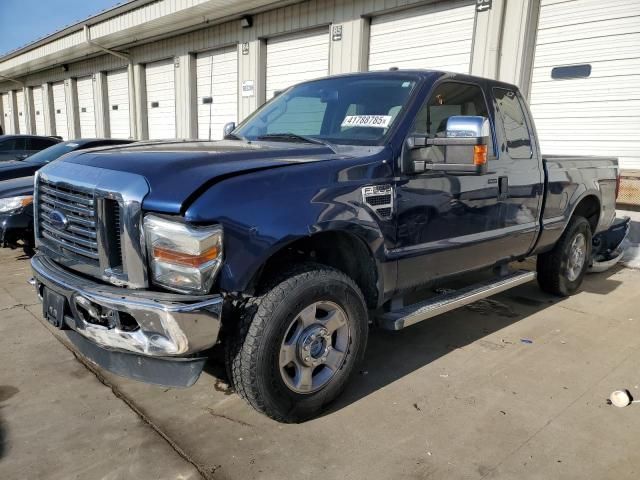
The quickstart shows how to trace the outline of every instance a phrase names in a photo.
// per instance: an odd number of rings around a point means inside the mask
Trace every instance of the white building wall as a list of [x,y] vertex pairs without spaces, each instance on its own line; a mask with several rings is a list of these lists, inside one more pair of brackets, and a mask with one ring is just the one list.
[[14,90],[10,90],[6,93],[8,93],[9,108],[9,122],[10,128],[7,133],[12,133],[14,134],[19,133],[18,118],[18,114],[16,93]]
[[55,135],[55,123],[53,99],[53,95],[52,84],[48,83],[42,83],[43,103],[43,112],[44,116],[45,128],[46,135]]
[[31,95],[32,115],[34,119],[34,132],[39,135],[46,135],[45,118],[43,98],[43,90],[42,86],[35,86],[31,88]]
[[18,119],[18,133],[23,134],[27,134],[27,124],[26,122],[27,114],[25,106],[26,105],[24,91],[22,90],[16,90],[15,93],[16,99],[16,103]]
[[14,126],[13,119],[13,110],[11,106],[10,97],[9,93],[1,93],[1,98],[3,118],[3,126],[5,134],[13,133]]

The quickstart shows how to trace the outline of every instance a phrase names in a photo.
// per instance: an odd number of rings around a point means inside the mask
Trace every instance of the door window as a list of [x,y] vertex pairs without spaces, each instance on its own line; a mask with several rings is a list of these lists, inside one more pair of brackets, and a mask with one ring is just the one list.
[[531,158],[532,154],[530,134],[526,122],[526,117],[521,103],[517,95],[514,91],[500,88],[494,88],[493,91],[498,111],[503,122],[507,147],[507,151],[512,159],[526,159]]
[[40,138],[30,138],[28,141],[28,150],[34,150],[39,151],[49,147],[59,142],[52,139]]
[[[480,116],[488,118],[488,108],[481,88],[476,85],[453,82],[446,82],[439,85],[432,94],[428,101],[418,113],[412,130],[413,134],[432,138],[446,136],[447,121],[452,116]],[[432,152],[428,159],[432,161],[440,161],[443,156],[442,147],[431,147]],[[493,141],[489,140],[489,155],[493,155]]]

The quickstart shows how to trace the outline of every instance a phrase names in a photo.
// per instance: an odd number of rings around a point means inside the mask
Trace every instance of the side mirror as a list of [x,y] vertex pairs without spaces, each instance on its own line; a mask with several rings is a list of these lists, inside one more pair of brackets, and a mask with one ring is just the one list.
[[[486,173],[488,166],[487,162],[488,146],[490,139],[490,130],[488,118],[479,116],[453,116],[448,119],[446,129],[446,136],[433,138],[421,137],[410,137],[407,141],[407,147],[412,151],[413,171],[417,173],[428,171],[464,172],[481,175]],[[422,152],[430,150],[434,147],[441,147],[444,153],[437,156],[422,155]]]
[[225,137],[234,131],[236,127],[236,123],[234,122],[229,122],[225,124],[223,128],[223,138]]

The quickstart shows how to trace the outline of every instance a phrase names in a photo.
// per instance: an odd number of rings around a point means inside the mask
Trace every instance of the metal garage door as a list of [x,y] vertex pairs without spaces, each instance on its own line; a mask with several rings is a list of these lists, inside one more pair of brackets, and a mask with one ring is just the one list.
[[237,50],[235,46],[215,51],[199,53],[196,60],[197,70],[197,104],[198,126],[198,139],[221,139],[223,135],[223,127],[225,123],[237,121],[237,101],[238,79]]
[[5,93],[6,94],[1,94],[2,101],[3,113],[4,133],[9,134],[13,133],[12,115],[12,111],[10,105],[9,94]]
[[147,110],[148,122],[149,139],[156,139],[175,138],[176,134],[175,89],[175,76],[173,59],[147,64],[146,71]]
[[45,135],[45,126],[43,106],[43,98],[42,87],[32,87],[32,92],[34,113],[36,134],[41,135]]
[[96,138],[96,125],[94,99],[93,78],[89,76],[77,79],[78,108],[80,124],[80,136],[83,138]]
[[267,100],[271,99],[275,92],[283,90],[296,83],[328,75],[329,61],[329,33],[327,29],[308,31],[269,39],[267,43],[266,80],[266,96]]
[[544,153],[572,154],[613,155],[619,157],[621,167],[627,169],[640,169],[640,18],[637,14],[638,0],[617,0],[604,3],[596,0],[542,0],[531,89],[531,106]]
[[16,100],[18,116],[18,133],[25,134],[27,133],[26,124],[26,117],[27,115],[25,107],[25,99],[24,92],[25,91],[21,90],[16,92]]
[[456,2],[440,2],[436,4],[379,16],[372,19],[370,29],[369,70],[388,70],[391,66],[405,69],[418,68],[437,69],[462,73],[470,73],[470,68],[475,16],[475,1],[458,1]]
[[69,140],[69,134],[67,120],[67,112],[65,90],[64,82],[60,82],[52,84],[52,90],[54,110],[55,128],[55,134],[61,137],[65,140]]
[[121,138],[126,139],[130,138],[129,88],[128,79],[128,73],[127,69],[107,72],[108,111],[110,131],[110,138]]

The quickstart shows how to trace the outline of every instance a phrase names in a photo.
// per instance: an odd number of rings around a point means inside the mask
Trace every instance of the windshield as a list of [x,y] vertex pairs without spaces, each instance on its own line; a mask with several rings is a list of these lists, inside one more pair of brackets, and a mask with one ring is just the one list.
[[417,82],[415,77],[407,76],[377,76],[368,74],[367,76],[355,76],[331,78],[314,81],[295,86],[276,97],[252,115],[233,132],[233,136],[249,140],[304,141],[304,137],[336,144],[375,145],[380,144],[404,108]]
[[62,142],[40,151],[32,155],[23,161],[43,165],[52,161],[67,153],[77,149],[79,144],[72,141],[70,142]]

